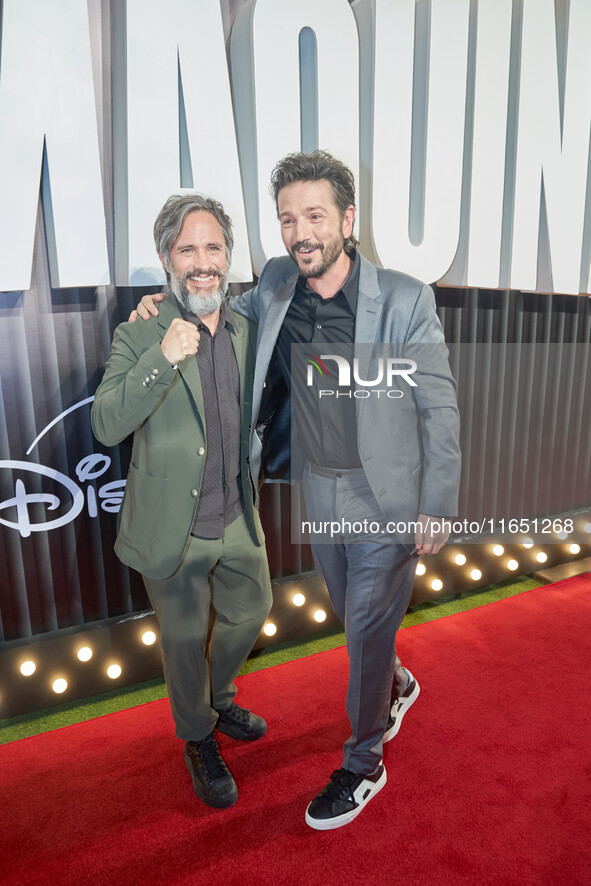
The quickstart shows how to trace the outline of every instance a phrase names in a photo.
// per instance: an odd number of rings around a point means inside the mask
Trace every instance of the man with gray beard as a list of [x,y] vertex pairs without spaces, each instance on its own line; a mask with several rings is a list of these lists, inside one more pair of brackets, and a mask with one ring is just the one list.
[[[184,757],[197,796],[210,807],[225,808],[237,802],[237,786],[220,753],[214,730],[248,742],[265,735],[266,721],[235,703],[236,688],[233,680],[252,647],[269,611],[272,599],[266,553],[248,462],[256,333],[254,324],[231,311],[225,299],[233,240],[231,221],[217,201],[197,194],[169,197],[154,225],[155,244],[172,294],[157,318],[142,324],[123,323],[117,328],[103,378],[92,409],[92,429],[101,443],[112,447],[133,432],[133,449],[115,547],[120,560],[141,573],[160,628],[164,670],[177,736],[185,741]],[[210,607],[216,614],[210,633]]]

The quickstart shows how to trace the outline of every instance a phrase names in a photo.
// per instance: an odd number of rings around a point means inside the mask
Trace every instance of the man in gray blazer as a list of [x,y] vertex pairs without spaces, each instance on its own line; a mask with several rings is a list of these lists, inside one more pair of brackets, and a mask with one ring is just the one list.
[[[251,470],[256,484],[260,477],[266,435],[271,435],[275,404],[265,402],[282,375],[287,390],[301,406],[298,414],[297,454],[292,454],[292,466],[303,463],[303,488],[308,520],[313,525],[343,524],[336,536],[310,539],[316,567],[326,582],[336,613],[345,627],[350,665],[347,705],[352,734],[345,743],[342,766],[307,807],[306,823],[318,830],[337,828],[352,821],[387,781],[381,747],[398,732],[402,718],[420,693],[418,683],[396,656],[395,635],[409,603],[415,568],[410,553],[436,554],[447,538],[439,518],[456,515],[460,461],[456,396],[432,289],[416,279],[374,266],[359,254],[353,232],[355,213],[355,184],[349,169],[325,151],[287,155],[273,171],[271,184],[287,256],[268,261],[255,288],[232,301],[232,308],[258,324],[251,438]],[[296,388],[293,344],[320,357],[348,345],[367,370],[377,346],[392,345],[392,356],[407,372],[408,388],[394,406],[375,396],[358,397],[359,390],[334,399],[330,413],[312,403],[311,392]],[[364,536],[350,529],[364,520],[379,529]],[[301,429],[309,405],[315,410],[306,434]],[[373,377],[359,370],[358,377]]]

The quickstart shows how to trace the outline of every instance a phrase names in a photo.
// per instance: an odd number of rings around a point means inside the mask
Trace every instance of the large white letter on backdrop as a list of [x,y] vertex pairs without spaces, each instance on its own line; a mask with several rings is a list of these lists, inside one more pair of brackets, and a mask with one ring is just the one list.
[[[285,154],[302,149],[301,131],[318,129],[318,147],[328,150],[353,170],[357,183],[359,179],[359,46],[355,19],[347,0],[304,0],[278,5],[276,0],[250,0],[239,13],[234,23],[231,40],[232,77],[244,187],[255,270],[258,274],[267,258],[284,252],[274,205],[268,190],[271,170]],[[317,76],[317,121],[308,119],[309,114],[315,112],[300,95],[300,34],[304,28],[312,29],[316,38]]]
[[479,0],[477,10],[477,24],[473,124],[472,157],[469,200],[470,212],[466,279],[446,280],[446,283],[488,288],[499,287],[505,180],[505,164],[512,14],[512,0]]
[[523,13],[518,131],[510,288],[536,290],[537,277],[540,203],[543,180],[554,292],[579,294],[584,223],[591,112],[591,54],[589,50],[589,37],[591,33],[591,4],[586,0],[570,0],[562,126],[561,128],[554,0],[524,0]]
[[[458,244],[460,222],[468,42],[469,0],[437,0],[430,4],[430,47],[427,33],[417,33],[417,71],[422,77],[429,66],[426,120],[416,119],[413,126],[413,75],[415,36],[415,0],[376,0],[375,19],[375,84],[372,236],[381,263],[430,282],[440,279],[452,264]],[[411,193],[411,158],[425,158],[423,193]],[[423,235],[413,242],[410,231],[421,231]]]
[[5,0],[3,6],[0,81],[0,236],[2,247],[0,261],[0,291],[30,289],[33,249],[45,142],[47,164],[43,176],[43,200],[52,285],[56,287],[91,286],[109,282],[109,270],[87,5],[76,0]]
[[235,240],[230,281],[251,281],[252,274],[222,23],[219,0],[167,0],[131,0],[115,6],[115,161],[117,244],[117,283],[121,285],[141,285],[164,282],[164,275],[155,251],[152,230],[157,213],[170,194],[193,189],[220,200],[233,221]]

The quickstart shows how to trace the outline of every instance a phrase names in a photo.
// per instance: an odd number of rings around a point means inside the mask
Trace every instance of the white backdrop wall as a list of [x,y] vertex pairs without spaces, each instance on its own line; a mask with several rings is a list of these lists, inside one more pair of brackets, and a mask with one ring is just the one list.
[[211,0],[3,0],[0,79],[0,205],[9,208],[1,216],[0,290],[29,290],[41,177],[51,282],[56,287],[152,284],[164,280],[151,242],[152,221],[169,192],[189,187],[218,195],[234,219],[237,242],[232,272],[235,281],[250,281],[268,257],[282,250],[267,180],[275,161],[291,150],[322,145],[346,161],[359,178],[359,222],[364,250],[384,265],[448,285],[569,293],[589,292],[591,221],[588,194],[591,105],[591,5],[585,0],[343,0],[251,0],[233,3]]

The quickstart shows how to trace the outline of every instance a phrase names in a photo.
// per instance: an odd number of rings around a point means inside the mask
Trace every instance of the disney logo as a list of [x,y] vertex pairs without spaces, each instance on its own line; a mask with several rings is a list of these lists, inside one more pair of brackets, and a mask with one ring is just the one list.
[[[31,533],[56,529],[74,520],[82,511],[86,504],[88,515],[92,518],[98,517],[98,505],[106,512],[117,513],[121,506],[126,480],[119,480],[103,484],[96,492],[94,481],[105,473],[111,465],[111,457],[101,454],[90,454],[78,462],[75,469],[78,482],[51,467],[23,461],[0,460],[0,467],[15,472],[22,472],[29,475],[30,485],[34,488],[28,490],[22,478],[15,479],[14,496],[0,502],[0,513],[14,509],[15,519],[9,520],[0,515],[0,524],[19,531],[22,537],[29,537]],[[44,434],[67,414],[91,402],[95,398],[89,397],[64,411],[43,430],[27,450],[27,456]],[[43,519],[46,512],[57,511],[63,504],[67,509],[53,519]],[[43,491],[41,477],[51,481],[52,492]],[[79,484],[88,483],[85,491]],[[32,519],[41,514],[42,519]]]

